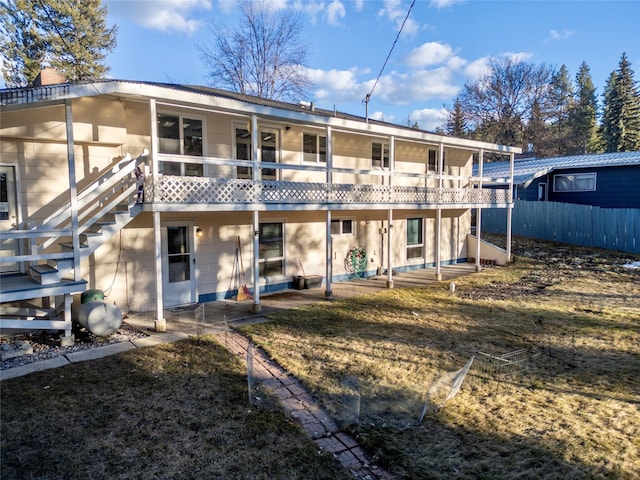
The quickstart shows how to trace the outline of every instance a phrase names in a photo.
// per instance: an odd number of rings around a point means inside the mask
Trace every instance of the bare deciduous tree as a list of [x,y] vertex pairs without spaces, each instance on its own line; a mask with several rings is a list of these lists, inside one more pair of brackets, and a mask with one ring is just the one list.
[[212,47],[197,45],[207,70],[212,86],[269,99],[295,101],[308,98],[308,90],[313,86],[305,71],[307,48],[302,39],[302,21],[300,15],[289,9],[283,10],[274,10],[265,0],[239,2],[241,20],[237,30],[231,30],[224,25],[214,24],[209,28],[213,37]]
[[470,127],[478,137],[488,141],[511,145],[521,145],[524,140],[524,129],[533,106],[536,105],[545,114],[547,101],[553,70],[545,65],[538,65],[507,59],[491,59],[487,73],[477,81],[466,84],[460,96],[461,106]]

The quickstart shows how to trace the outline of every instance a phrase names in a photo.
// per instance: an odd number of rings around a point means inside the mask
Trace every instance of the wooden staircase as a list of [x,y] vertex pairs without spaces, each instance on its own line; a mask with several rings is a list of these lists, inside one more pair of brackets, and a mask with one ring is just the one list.
[[143,203],[136,203],[138,188],[144,180],[138,180],[133,177],[134,170],[146,160],[148,151],[133,159],[127,157],[118,165],[105,171],[76,195],[77,218],[72,218],[71,201],[60,207],[38,226],[28,230],[13,230],[2,233],[3,238],[11,239],[28,244],[27,253],[0,258],[1,263],[18,263],[21,267],[21,274],[3,275],[0,279],[0,329],[14,329],[65,330],[61,342],[68,337],[67,343],[72,343],[71,326],[71,295],[86,291],[87,282],[80,277],[80,263],[117,233],[142,211]]

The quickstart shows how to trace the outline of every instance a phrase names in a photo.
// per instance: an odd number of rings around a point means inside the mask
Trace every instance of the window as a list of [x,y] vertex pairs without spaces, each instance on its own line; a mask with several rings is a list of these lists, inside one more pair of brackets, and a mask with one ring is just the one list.
[[317,163],[326,163],[327,148],[326,137],[308,133],[303,133],[303,161]]
[[579,174],[570,174],[554,175],[554,192],[569,192],[592,191],[596,191],[596,173],[583,173]]
[[350,235],[354,233],[353,226],[353,221],[349,219],[338,219],[334,220],[331,220],[331,235]]
[[377,168],[389,168],[389,145],[375,142],[372,142],[372,167]]
[[408,259],[423,258],[423,222],[421,218],[408,218],[406,221],[406,244],[407,250],[406,255]]
[[[276,163],[278,160],[278,136],[276,131],[260,131],[259,138],[259,153],[261,162],[270,163]],[[252,156],[251,133],[245,128],[236,127],[235,132],[235,140],[236,160],[252,161]],[[237,178],[248,179],[252,179],[252,167],[244,166],[237,166]],[[262,179],[267,180],[277,180],[277,170],[272,168],[262,168]]]
[[203,156],[203,124],[202,120],[188,118],[177,115],[158,113],[157,117],[158,135],[158,152],[166,154],[186,155],[195,156]]
[[[439,168],[440,166],[438,160],[438,156],[439,150],[428,150],[428,155],[427,172],[434,172],[439,173]],[[445,152],[443,150],[443,170],[445,165],[446,157]]]
[[284,268],[283,223],[261,223],[259,226],[259,277],[265,277],[274,276],[283,274]]
[[[252,157],[251,134],[246,128],[235,128],[236,144],[236,160],[244,160],[251,161]],[[237,178],[246,179],[252,179],[252,167],[238,166],[237,169]]]
[[[260,131],[260,146],[261,162],[277,163],[277,133],[274,131]],[[277,170],[272,168],[262,168],[262,180],[277,180]]]
[[[157,117],[158,135],[158,153],[166,154],[203,157],[203,120],[187,118],[177,115],[158,113]],[[160,161],[159,168],[161,173],[165,175],[190,176],[203,176],[203,163],[194,163],[175,161]]]

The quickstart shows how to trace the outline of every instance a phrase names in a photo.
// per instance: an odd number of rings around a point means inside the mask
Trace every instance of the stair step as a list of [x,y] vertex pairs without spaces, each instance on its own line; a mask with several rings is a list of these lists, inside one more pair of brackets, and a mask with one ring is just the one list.
[[111,213],[117,214],[120,213],[128,213],[129,211],[129,206],[126,204],[119,204],[113,209]]
[[30,267],[31,273],[32,278],[42,285],[47,285],[57,283],[60,281],[59,276],[59,272],[57,268],[51,265],[47,264],[38,264]]
[[[62,242],[58,244],[67,251],[73,251],[73,242]],[[90,246],[89,245],[85,243],[82,243],[79,245],[81,249],[83,248],[87,248]]]

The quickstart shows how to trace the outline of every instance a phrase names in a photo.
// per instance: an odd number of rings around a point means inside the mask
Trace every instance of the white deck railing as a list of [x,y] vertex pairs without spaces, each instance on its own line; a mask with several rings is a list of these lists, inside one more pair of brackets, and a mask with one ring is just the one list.
[[154,184],[150,177],[145,183],[145,199],[156,203],[177,204],[240,204],[355,205],[440,205],[444,207],[467,206],[480,206],[505,204],[510,202],[508,190],[502,189],[456,188],[433,188],[363,184],[334,184],[303,182],[275,181],[261,181],[200,177],[160,176]]

